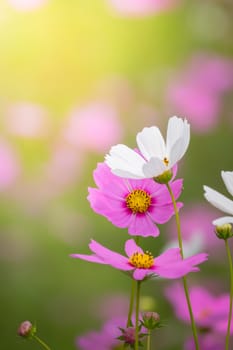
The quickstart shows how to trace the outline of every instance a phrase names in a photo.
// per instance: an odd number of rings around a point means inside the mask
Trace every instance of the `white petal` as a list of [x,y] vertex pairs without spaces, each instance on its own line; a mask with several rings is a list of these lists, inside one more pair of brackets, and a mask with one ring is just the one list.
[[167,168],[162,160],[158,158],[153,157],[148,162],[143,165],[143,172],[145,176],[145,178],[150,178],[155,177],[162,174],[163,172],[167,170]]
[[190,140],[190,127],[189,123],[181,118],[175,116],[171,118],[170,117],[168,124],[167,135],[166,144],[167,148],[167,152],[171,161],[170,167],[171,166],[172,166],[183,157],[188,147]]
[[222,178],[229,193],[233,196],[233,172],[227,171],[222,171],[221,174]]
[[207,186],[204,186],[205,193],[204,194],[205,198],[214,206],[222,211],[231,215],[233,215],[233,201],[229,199],[223,195],[216,191],[212,189]]
[[147,160],[148,160],[153,157],[157,157],[163,159],[165,156],[165,145],[164,140],[159,129],[154,126],[149,128],[148,127],[144,128],[140,133],[138,133],[136,138],[139,150],[145,158]]
[[217,219],[212,222],[213,224],[213,225],[217,226],[221,226],[225,224],[229,224],[232,223],[233,225],[233,217],[225,216],[226,217],[222,217]]
[[109,155],[105,155],[105,160],[106,164],[110,167],[113,173],[119,176],[127,178],[142,178],[144,177],[142,169],[143,165],[145,164],[145,160],[137,153],[131,149],[124,145],[120,144],[113,146],[110,150]]

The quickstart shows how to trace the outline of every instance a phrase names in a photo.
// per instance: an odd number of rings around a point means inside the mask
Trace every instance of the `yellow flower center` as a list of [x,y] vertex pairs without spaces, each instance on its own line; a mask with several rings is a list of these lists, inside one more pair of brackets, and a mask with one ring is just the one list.
[[151,267],[154,263],[154,259],[151,253],[147,251],[145,253],[141,253],[137,252],[132,255],[129,259],[129,263],[136,267],[137,268],[142,268],[147,269]]
[[148,209],[151,203],[151,197],[146,191],[138,189],[135,189],[127,195],[126,200],[126,204],[129,209],[131,209],[134,214],[139,212],[140,213],[145,213]]
[[163,162],[164,162],[167,167],[169,163],[169,161],[166,156],[163,160]]

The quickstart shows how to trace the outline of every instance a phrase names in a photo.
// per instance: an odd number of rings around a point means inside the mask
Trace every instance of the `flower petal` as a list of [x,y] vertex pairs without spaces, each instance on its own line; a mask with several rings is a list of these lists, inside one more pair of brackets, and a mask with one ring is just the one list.
[[160,175],[167,170],[167,168],[165,164],[160,158],[152,157],[148,162],[144,164],[142,170],[143,168],[144,177],[148,178],[152,178]]
[[178,161],[182,158],[188,147],[190,139],[190,127],[189,123],[181,118],[175,116],[171,118],[170,117],[168,124],[167,133],[166,144],[170,162],[169,166],[171,167]]
[[89,245],[90,250],[95,253],[98,257],[107,263],[111,265],[119,263],[121,263],[123,266],[128,265],[128,259],[120,254],[117,253],[112,251],[93,240],[91,240],[91,242]]
[[149,215],[145,214],[134,214],[131,221],[129,226],[128,229],[129,234],[134,235],[136,235],[146,237],[151,236],[156,237],[159,235],[159,231],[158,227],[154,224]]
[[213,225],[217,226],[221,226],[225,224],[233,224],[233,217],[229,216],[224,216],[226,217],[223,217],[216,219],[212,222],[213,224]]
[[229,199],[223,195],[207,186],[204,186],[205,193],[204,194],[205,198],[214,206],[220,210],[226,213],[233,215],[233,201]]
[[[173,204],[167,204],[169,205],[159,206],[152,206],[150,207],[150,211],[148,214],[155,223],[162,224],[163,224],[171,219],[170,218],[174,215],[174,209]],[[177,208],[180,209],[183,205],[182,203],[178,202],[177,203]]]
[[126,241],[125,246],[125,251],[127,256],[130,257],[135,253],[138,252],[143,254],[144,253],[142,249],[137,245],[134,239],[130,239]]
[[222,178],[229,193],[233,196],[233,172],[227,171],[222,171],[221,174]]
[[160,131],[157,127],[153,126],[154,127],[147,127],[137,134],[136,140],[137,140],[138,147],[140,151],[147,161],[148,161],[153,157],[157,157],[161,159],[162,159],[166,156],[165,153],[165,145],[163,137]]
[[[135,270],[133,274],[133,278],[136,280],[143,280],[146,276],[148,274],[148,270],[146,269],[135,269]],[[150,271],[151,273],[153,272],[151,271]]]
[[161,266],[165,264],[169,264],[175,262],[180,261],[182,260],[179,248],[170,248],[157,257],[155,259],[155,265],[157,266]]
[[106,262],[102,259],[96,255],[92,255],[76,254],[70,254],[70,257],[74,258],[78,258],[89,262],[93,262],[103,264],[107,264],[107,262]]
[[139,154],[128,147],[122,144],[117,145],[112,147],[109,153],[105,157],[105,161],[115,175],[125,178],[144,178],[143,171],[142,173],[142,168],[145,163],[145,161]]

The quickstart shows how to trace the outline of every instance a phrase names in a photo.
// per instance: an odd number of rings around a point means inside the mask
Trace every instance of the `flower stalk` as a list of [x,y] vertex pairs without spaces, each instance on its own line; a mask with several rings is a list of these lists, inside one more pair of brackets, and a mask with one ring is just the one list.
[[228,258],[230,274],[230,302],[229,309],[228,322],[226,338],[225,346],[225,350],[228,350],[229,348],[230,332],[231,326],[232,312],[232,308],[233,290],[233,273],[232,258],[228,242],[228,239],[225,240],[225,245]]
[[43,348],[47,350],[51,350],[51,348],[42,340],[37,336],[35,335],[33,335],[33,337]]
[[[193,314],[190,298],[188,289],[186,276],[185,276],[181,279],[183,279],[183,285],[187,303],[191,322],[192,331],[194,339],[195,345],[195,349],[197,350],[201,349],[199,347],[197,331]],[[174,207],[175,215],[177,230],[179,246],[182,259],[184,259],[183,247],[181,231],[180,219],[178,210],[175,198],[172,190],[168,182],[166,185],[172,200],[173,205]]]
[[136,298],[136,307],[135,314],[136,312],[135,319],[135,350],[138,350],[139,348],[139,315],[140,301],[140,297],[141,281],[137,281]]

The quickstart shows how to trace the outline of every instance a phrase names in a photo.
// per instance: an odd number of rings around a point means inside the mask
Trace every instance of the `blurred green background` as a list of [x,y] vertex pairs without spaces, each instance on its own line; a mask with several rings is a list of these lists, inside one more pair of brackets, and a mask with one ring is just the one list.
[[[112,144],[123,143],[135,148],[135,134],[145,126],[157,125],[165,132],[168,118],[174,115],[190,118],[192,134],[190,147],[179,169],[179,177],[184,177],[184,190],[181,200],[185,203],[204,203],[202,185],[206,184],[226,193],[220,177],[220,170],[232,170],[233,128],[233,77],[232,73],[233,59],[233,7],[230,1],[181,1],[169,9],[133,15],[120,13],[106,0],[50,0],[38,2],[0,0],[0,176],[0,206],[1,312],[0,341],[2,349],[39,349],[39,345],[24,341],[16,335],[16,331],[21,321],[28,319],[37,324],[39,335],[50,344],[52,349],[75,349],[75,337],[93,329],[100,329],[102,321],[96,305],[106,296],[119,293],[128,296],[131,281],[119,272],[110,268],[70,259],[68,254],[80,252],[87,253],[89,239],[93,238],[112,249],[123,252],[123,244],[128,237],[126,229],[118,229],[92,211],[87,200],[88,186],[94,186],[92,173]],[[190,116],[185,114],[186,108],[171,101],[169,90],[174,82],[186,84],[188,78],[184,78],[194,57],[207,57],[207,61],[213,57],[228,65],[227,72],[216,66],[213,70],[226,84],[214,92],[204,94],[215,85],[211,80],[206,88],[205,63],[197,64],[200,74],[200,82],[194,84],[200,95],[191,98]],[[190,328],[174,321],[171,307],[163,298],[163,288],[167,281],[145,283],[143,294],[154,297],[157,311],[168,321],[168,327],[161,330],[158,338],[163,350],[181,349],[183,331],[190,335]],[[219,279],[225,291],[227,287],[227,267],[214,264],[202,266],[200,275],[190,278],[198,281]],[[148,238],[142,243],[156,254],[167,241],[166,228],[161,227],[161,236],[155,240]],[[195,111],[195,107],[200,107],[210,103],[208,113]],[[188,99],[185,94],[181,101],[185,103]],[[175,335],[167,337],[166,332]]]

